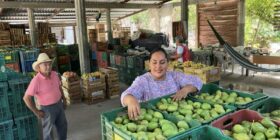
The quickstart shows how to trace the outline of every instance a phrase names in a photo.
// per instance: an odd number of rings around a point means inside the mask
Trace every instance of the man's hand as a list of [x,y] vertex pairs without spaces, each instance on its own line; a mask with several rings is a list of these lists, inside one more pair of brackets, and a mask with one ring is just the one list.
[[44,118],[45,117],[45,113],[41,110],[38,110],[34,112],[37,117],[40,118]]

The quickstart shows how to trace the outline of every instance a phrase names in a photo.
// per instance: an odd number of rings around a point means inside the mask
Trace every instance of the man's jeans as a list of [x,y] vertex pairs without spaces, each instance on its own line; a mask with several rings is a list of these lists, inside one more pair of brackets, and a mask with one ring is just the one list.
[[45,115],[44,118],[40,119],[42,120],[43,134],[43,140],[52,140],[51,133],[54,126],[56,127],[57,133],[59,140],[66,140],[67,138],[67,122],[64,111],[63,105],[61,101],[58,102],[58,103],[51,105],[45,106],[41,106],[41,110],[44,111]]

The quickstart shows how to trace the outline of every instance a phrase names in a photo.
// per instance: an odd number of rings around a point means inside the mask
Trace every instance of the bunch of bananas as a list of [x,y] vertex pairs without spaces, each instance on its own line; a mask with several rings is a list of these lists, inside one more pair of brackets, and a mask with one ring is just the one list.
[[102,73],[98,71],[90,73],[86,73],[82,74],[82,79],[86,80],[94,78],[99,79],[102,75]]

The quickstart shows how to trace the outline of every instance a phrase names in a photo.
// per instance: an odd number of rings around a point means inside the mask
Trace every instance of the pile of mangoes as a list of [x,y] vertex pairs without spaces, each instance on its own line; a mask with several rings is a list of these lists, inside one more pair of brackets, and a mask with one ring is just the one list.
[[274,120],[279,121],[280,121],[280,109],[276,109],[278,110],[275,110],[269,113],[263,113],[262,115],[266,117],[269,117]]
[[138,140],[148,140],[152,139],[159,140],[165,140],[169,137],[175,136],[176,135],[181,132],[188,130],[191,126],[187,122],[183,121],[179,121],[175,123],[164,118],[163,114],[157,111],[150,109],[141,108],[140,115],[141,116],[138,116],[137,120],[130,120],[127,115],[128,114],[117,116],[113,122],[112,123],[118,128],[122,130],[128,134],[134,137]]
[[229,111],[231,111],[230,109],[226,109],[221,105],[217,104],[211,105],[207,103],[195,102],[194,102],[190,100],[182,100],[178,102],[173,101],[171,98],[162,98],[156,105],[157,109],[158,109],[164,112],[174,115],[177,119],[184,120],[188,122],[191,120],[197,120],[200,122],[204,122],[209,121]]
[[223,133],[235,139],[236,140],[279,140],[280,138],[280,130],[278,126],[268,118],[264,118],[259,122],[256,121],[256,122],[243,121],[239,124],[235,124],[232,128],[231,130],[223,130]]
[[239,95],[235,92],[230,93],[224,92],[220,91],[222,90],[217,90],[215,94],[210,95],[209,93],[202,93],[198,95],[195,95],[196,98],[212,102],[220,104],[238,104],[240,105],[248,103],[252,101],[253,101],[253,99],[249,97],[243,97],[237,96]]

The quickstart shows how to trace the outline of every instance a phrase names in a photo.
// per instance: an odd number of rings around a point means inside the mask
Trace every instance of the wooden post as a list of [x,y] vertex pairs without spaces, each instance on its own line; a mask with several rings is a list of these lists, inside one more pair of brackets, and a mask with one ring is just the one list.
[[184,33],[186,38],[184,39],[187,40],[188,40],[188,0],[181,0],[181,20],[183,27],[184,32],[182,33]]
[[86,14],[85,5],[85,0],[75,0],[75,7],[77,19],[77,26],[79,30],[78,29],[78,34],[79,40],[78,38],[79,53],[80,63],[81,73],[89,73],[90,71],[90,67],[89,52],[89,45],[87,35],[87,30],[86,19],[85,12]]
[[244,46],[244,39],[245,23],[245,0],[239,0],[238,5],[238,22],[237,37],[237,45],[240,46]]

